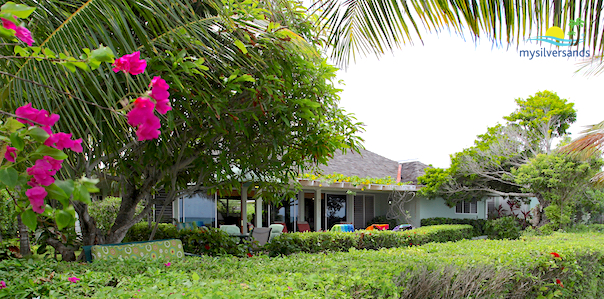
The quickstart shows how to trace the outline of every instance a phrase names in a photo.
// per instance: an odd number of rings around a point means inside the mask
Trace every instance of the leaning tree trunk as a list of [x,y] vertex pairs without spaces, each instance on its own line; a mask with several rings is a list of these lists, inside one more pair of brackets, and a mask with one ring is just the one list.
[[19,233],[20,237],[19,236],[20,246],[20,253],[22,256],[26,256],[31,254],[31,250],[29,238],[29,234],[28,227],[23,223],[20,215],[18,213],[17,217]]
[[61,242],[58,240],[51,238],[49,238],[45,241],[55,249],[55,252],[59,252],[61,254],[63,262],[64,261],[70,261],[68,262],[76,261],[75,250],[75,248],[70,247],[66,246]]
[[539,202],[539,204],[531,210],[531,211],[533,218],[531,222],[531,223],[535,228],[539,228],[549,223],[550,221],[545,215],[544,209],[548,206],[549,206],[549,202],[546,201],[541,195],[542,194],[536,194],[536,196]]

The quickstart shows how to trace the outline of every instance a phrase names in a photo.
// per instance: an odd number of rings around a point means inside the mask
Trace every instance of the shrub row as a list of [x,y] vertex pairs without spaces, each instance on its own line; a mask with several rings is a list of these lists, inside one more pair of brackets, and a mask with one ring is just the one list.
[[[442,242],[455,241],[475,236],[473,228],[468,225],[440,225],[423,227],[408,231],[366,231],[362,230],[351,233],[337,232],[329,232],[291,233],[283,234],[275,238],[263,248],[272,256],[281,255],[287,255],[300,252],[314,253],[332,251],[347,251],[351,248],[376,250],[383,248],[404,247],[425,244],[431,242]],[[197,230],[177,230],[174,225],[166,224],[159,224],[158,229],[154,237],[155,240],[177,238],[182,240],[185,252],[197,254],[204,254],[213,256],[226,254],[242,256],[248,253],[249,247],[249,242],[240,242],[238,238],[230,237],[219,229],[211,228],[207,231]],[[139,223],[132,227],[122,242],[147,241],[150,235],[151,230],[146,223]]]
[[[15,259],[0,261],[0,280],[6,281],[6,288],[0,290],[0,298],[30,298],[40,296],[44,298],[246,298],[571,298],[600,298],[604,287],[604,234],[595,232],[556,233],[552,235],[510,240],[464,240],[459,242],[435,243],[404,248],[383,249],[379,251],[351,249],[347,252],[335,252],[323,254],[299,254],[277,258],[268,258],[264,255],[241,258],[231,256],[187,258],[183,260],[150,260],[100,261],[89,264],[67,263],[50,260]],[[70,277],[82,279],[75,283],[68,282]]]
[[383,248],[405,247],[424,244],[432,242],[440,242],[457,241],[475,236],[473,228],[468,225],[441,225],[437,226],[429,226],[407,231],[368,231],[362,230],[351,232],[293,233],[283,234],[275,238],[263,248],[272,256],[279,255],[287,255],[300,252],[313,253],[332,251],[332,252],[347,251],[351,248],[377,250]]
[[432,218],[421,219],[421,227],[428,226],[448,224],[464,224],[471,225],[474,229],[476,234],[480,236],[481,235],[486,235],[485,226],[488,220],[482,219],[461,219],[453,218],[436,217]]

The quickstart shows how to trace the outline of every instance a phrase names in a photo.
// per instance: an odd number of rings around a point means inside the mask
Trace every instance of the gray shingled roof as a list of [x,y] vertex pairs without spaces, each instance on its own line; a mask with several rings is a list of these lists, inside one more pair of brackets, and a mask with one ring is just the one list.
[[360,150],[361,155],[355,152],[348,151],[345,155],[340,151],[336,152],[333,157],[328,163],[328,165],[321,165],[320,168],[325,175],[334,173],[335,172],[347,176],[351,176],[379,178],[383,178],[389,176],[395,179],[398,173],[398,162],[384,157],[367,150]]
[[410,181],[417,185],[417,177],[421,176],[425,174],[425,168],[427,168],[430,166],[425,164],[418,161],[402,163],[401,170],[401,182],[406,182]]

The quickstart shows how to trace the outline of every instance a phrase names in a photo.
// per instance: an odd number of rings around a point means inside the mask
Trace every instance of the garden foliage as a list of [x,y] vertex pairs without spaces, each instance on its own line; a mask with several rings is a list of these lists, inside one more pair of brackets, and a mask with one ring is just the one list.
[[475,231],[476,235],[480,236],[481,235],[485,235],[485,225],[488,220],[481,219],[457,218],[433,217],[435,218],[425,218],[421,219],[421,227],[427,226],[449,224],[467,224],[473,226]]
[[378,251],[350,249],[346,252],[327,252],[323,254],[300,253],[271,259],[264,255],[240,258],[231,256],[209,257],[188,257],[183,260],[99,261],[89,264],[64,263],[51,260],[6,260],[0,262],[0,279],[6,283],[6,289],[0,289],[0,297],[17,298],[30,298],[40,296],[46,298],[265,298],[598,298],[604,289],[604,235],[596,232],[556,233],[549,236],[525,238],[518,240],[464,240],[459,242],[433,243],[414,247],[382,249]]
[[[262,249],[273,255],[287,255],[300,252],[315,253],[333,251],[347,251],[352,248],[377,250],[382,248],[403,247],[425,244],[431,242],[443,242],[454,241],[473,237],[474,233],[470,226],[463,225],[444,225],[440,226],[423,227],[409,231],[394,232],[390,231],[366,231],[362,230],[352,233],[334,232],[286,233],[275,238]],[[159,224],[155,239],[163,239],[178,238],[182,240],[185,252],[197,254],[216,255],[228,254],[242,256],[247,254],[248,243],[237,243],[240,238],[234,238],[217,229],[211,228],[207,231],[197,230],[177,230],[174,225],[166,224]],[[132,227],[123,241],[127,242],[148,240],[151,230],[146,223],[139,223]]]

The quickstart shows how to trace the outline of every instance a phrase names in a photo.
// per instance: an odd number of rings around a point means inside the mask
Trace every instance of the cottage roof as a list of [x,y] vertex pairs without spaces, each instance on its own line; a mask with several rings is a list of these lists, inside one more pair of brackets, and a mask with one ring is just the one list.
[[398,162],[384,157],[370,151],[362,149],[360,152],[361,154],[355,152],[349,151],[344,155],[341,151],[337,151],[332,159],[328,161],[328,165],[322,165],[318,168],[322,169],[323,174],[331,174],[335,172],[347,176],[351,176],[381,178],[389,176],[395,179],[398,173]]
[[418,161],[411,162],[401,163],[401,182],[412,182],[417,185],[417,178],[425,174],[425,169],[431,166],[425,164]]

